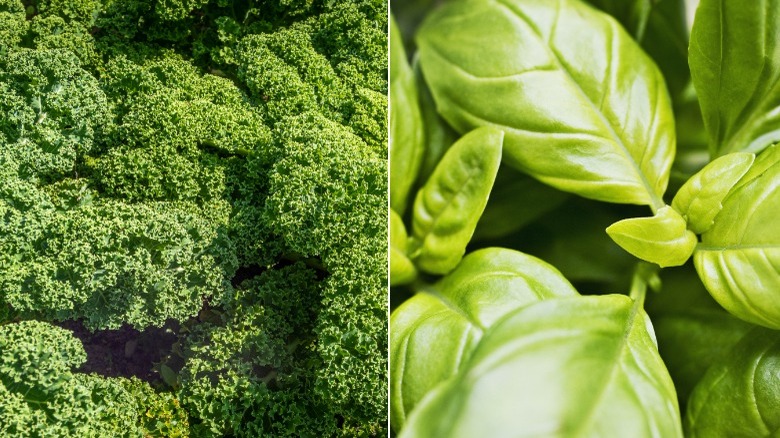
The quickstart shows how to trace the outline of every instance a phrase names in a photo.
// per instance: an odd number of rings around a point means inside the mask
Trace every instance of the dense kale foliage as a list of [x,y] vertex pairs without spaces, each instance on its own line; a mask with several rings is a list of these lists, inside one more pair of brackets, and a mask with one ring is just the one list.
[[[0,0],[0,331],[0,435],[101,436],[385,436],[387,404],[386,214],[387,196],[387,3],[374,0],[339,2],[320,0],[144,0]],[[157,364],[169,388],[155,391],[145,382],[79,373],[86,356],[78,340],[50,322],[79,319],[92,330],[113,329],[128,324],[140,330],[174,320],[183,324],[169,364]]]

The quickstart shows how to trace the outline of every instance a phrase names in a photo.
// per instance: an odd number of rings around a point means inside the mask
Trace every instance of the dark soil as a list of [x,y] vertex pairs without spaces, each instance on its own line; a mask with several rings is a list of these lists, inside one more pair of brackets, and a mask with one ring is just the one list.
[[161,377],[154,365],[167,359],[177,338],[179,324],[174,321],[170,321],[161,328],[152,327],[139,331],[126,324],[117,330],[100,330],[93,333],[86,329],[80,321],[68,320],[56,324],[62,327],[72,331],[76,337],[82,341],[87,354],[87,362],[77,371],[87,373],[93,372],[108,377],[129,377],[133,376],[151,383],[161,381]]

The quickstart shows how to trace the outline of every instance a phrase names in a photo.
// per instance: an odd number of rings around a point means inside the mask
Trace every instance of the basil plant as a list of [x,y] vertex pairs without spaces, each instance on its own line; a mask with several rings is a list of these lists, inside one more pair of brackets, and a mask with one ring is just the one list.
[[391,429],[397,437],[520,437],[561,436],[701,437],[780,436],[780,77],[780,0],[450,0],[432,1],[392,0],[390,36],[390,285]]

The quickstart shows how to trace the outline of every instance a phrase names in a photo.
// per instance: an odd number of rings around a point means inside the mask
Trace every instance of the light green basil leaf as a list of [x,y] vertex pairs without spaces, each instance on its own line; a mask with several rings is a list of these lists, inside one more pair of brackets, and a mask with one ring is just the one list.
[[681,0],[586,0],[591,4],[616,18],[642,47],[658,66],[664,77],[673,101],[677,104],[685,88],[690,81],[690,71],[688,65],[688,47],[689,33],[686,23],[685,2]]
[[606,230],[607,234],[619,245],[629,253],[643,260],[665,267],[682,265],[693,253],[697,243],[696,235],[686,228],[686,220],[670,206],[664,206],[653,217],[632,218],[619,221],[609,226]]
[[616,18],[642,47],[654,60],[663,74],[672,97],[675,102],[691,78],[687,63],[688,31],[685,18],[685,3],[680,0],[586,0],[592,5]]
[[416,180],[422,160],[424,149],[424,133],[418,99],[419,95],[414,74],[408,63],[400,32],[394,20],[391,16],[390,31],[390,133],[389,137],[390,167],[390,199],[391,207],[401,215],[405,212],[408,202],[408,196]]
[[780,160],[780,143],[778,143],[769,147],[755,158],[753,164],[739,181],[734,186],[731,192],[734,192],[749,183],[754,182],[757,178],[761,178],[770,168],[777,165]]
[[588,436],[623,437],[682,437],[675,390],[657,350],[649,318],[630,298],[622,295],[606,295],[546,300],[517,310],[503,318],[487,331],[474,351],[455,376],[432,391],[411,414],[399,437],[491,437]]
[[492,127],[483,127],[470,132],[457,141],[445,154],[429,179],[418,193],[415,201],[413,215],[413,237],[417,240],[419,248],[412,250],[412,259],[421,270],[436,274],[445,274],[454,268],[462,257],[485,207],[501,161],[503,132]]
[[417,272],[415,266],[407,256],[408,242],[408,236],[401,217],[391,208],[390,213],[390,282],[391,286],[397,286],[411,283],[417,276]]
[[576,296],[577,292],[555,268],[536,258],[516,251],[498,248],[489,248],[472,252],[465,257],[456,269],[434,286],[420,291],[393,312],[390,319],[391,339],[390,349],[391,367],[391,425],[398,431],[404,423],[407,415],[426,394],[439,383],[451,377],[460,367],[487,328],[500,318],[513,310],[546,298]]
[[693,81],[699,96],[705,124],[710,136],[710,150],[712,157],[736,151],[759,152],[771,144],[780,140],[780,37],[780,0],[702,0],[697,10],[691,34],[689,61]]
[[704,234],[694,256],[695,265],[701,279],[712,296],[730,313],[749,322],[780,330],[780,215],[780,147],[776,144],[758,155],[753,165],[724,200],[722,210],[717,215],[711,228]]
[[427,181],[444,154],[459,136],[455,130],[447,124],[441,116],[437,112],[433,98],[422,74],[418,61],[419,57],[415,57],[413,64],[413,68],[420,96],[420,108],[425,138],[425,144],[423,157],[421,167],[418,176],[418,183],[423,184]]
[[505,162],[556,188],[598,200],[620,203],[647,204],[656,209],[664,205],[661,198],[666,188],[674,152],[674,121],[670,101],[660,72],[652,61],[613,18],[577,0],[500,0],[494,1],[464,0],[450,2],[431,14],[421,28],[417,39],[421,64],[440,113],[454,128],[462,132],[477,126],[495,126],[505,130]]
[[722,201],[733,187],[750,168],[755,158],[754,154],[741,152],[737,152],[720,157],[711,162],[687,181],[676,194],[672,202],[672,207],[687,220],[689,229],[698,235],[707,231],[712,225],[715,217],[722,207]]
[[780,431],[780,381],[777,376],[780,372],[780,333],[762,328],[755,328],[744,336],[742,340],[719,362],[712,366],[694,390],[689,401],[685,423],[686,435],[692,438],[701,437],[776,437]]
[[499,170],[490,198],[474,233],[473,240],[497,239],[515,232],[550,211],[561,205],[570,195],[543,184],[530,177],[507,166],[502,166]]

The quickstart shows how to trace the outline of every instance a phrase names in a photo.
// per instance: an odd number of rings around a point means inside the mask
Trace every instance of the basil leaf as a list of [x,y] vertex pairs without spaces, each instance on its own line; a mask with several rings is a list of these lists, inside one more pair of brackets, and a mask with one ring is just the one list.
[[701,0],[692,29],[689,54],[689,61],[694,85],[698,93],[706,127],[710,136],[710,152],[713,157],[736,151],[759,152],[771,144],[780,140],[780,34],[780,0],[758,0],[747,2],[740,0]]
[[606,295],[547,300],[514,311],[490,328],[456,376],[440,385],[424,399],[412,413],[399,437],[496,437],[581,436],[682,437],[675,390],[657,350],[649,319],[631,299],[622,295]]
[[475,130],[464,136],[453,145],[443,157],[428,181],[418,193],[414,204],[413,225],[413,236],[417,241],[418,248],[412,250],[412,259],[421,270],[436,274],[445,274],[454,268],[462,257],[485,207],[501,161],[503,133],[495,128],[486,127]]
[[780,217],[777,213],[780,209],[780,147],[776,145],[767,149],[757,157],[753,165],[723,201],[723,209],[717,215],[711,228],[702,235],[702,241],[694,255],[695,265],[701,279],[710,293],[727,311],[744,320],[771,328],[780,329],[780,270]]
[[472,252],[464,258],[457,268],[433,287],[422,290],[394,311],[390,318],[391,336],[390,354],[391,360],[391,423],[397,431],[404,423],[407,415],[433,387],[452,376],[460,367],[482,335],[483,331],[503,316],[514,310],[543,299],[578,295],[572,286],[555,268],[536,258],[516,251],[498,248],[489,248]]
[[674,121],[669,98],[661,74],[652,61],[613,18],[575,0],[545,1],[500,0],[496,1],[465,0],[447,3],[429,16],[418,35],[420,63],[442,116],[456,129],[462,132],[477,126],[497,126],[505,131],[505,162],[556,188],[599,200],[620,203],[648,204],[656,209],[664,205],[661,197],[666,188],[674,152]]
[[685,422],[686,433],[688,437],[739,436],[776,436],[780,430],[780,384],[777,377],[780,372],[780,336],[777,332],[760,328],[755,328],[747,334],[722,360],[711,367],[692,393],[688,407]]
[[408,237],[405,227],[401,218],[395,211],[390,209],[390,285],[395,286],[407,284],[411,283],[417,276],[417,272],[415,266],[407,256],[407,246]]
[[625,219],[613,224],[606,229],[607,234],[619,245],[629,253],[643,260],[665,267],[682,265],[693,253],[697,243],[696,235],[686,228],[686,222],[680,214],[670,207],[666,206],[658,210],[655,216]]
[[389,138],[390,160],[390,206],[401,215],[405,212],[408,202],[408,196],[417,177],[422,160],[424,149],[424,133],[418,99],[419,95],[414,74],[407,61],[400,32],[392,16],[390,26],[390,55],[392,68],[390,72],[390,133]]
[[715,217],[722,207],[721,203],[731,189],[742,177],[746,173],[753,163],[755,156],[750,153],[733,153],[718,158],[710,163],[686,182],[676,194],[672,203],[673,208],[686,218],[690,230],[697,234],[701,234],[705,232],[711,227]]
[[670,93],[675,102],[691,78],[687,62],[688,32],[685,17],[685,4],[682,0],[586,0],[592,5],[616,18],[642,47],[654,60],[663,74],[669,88]]

